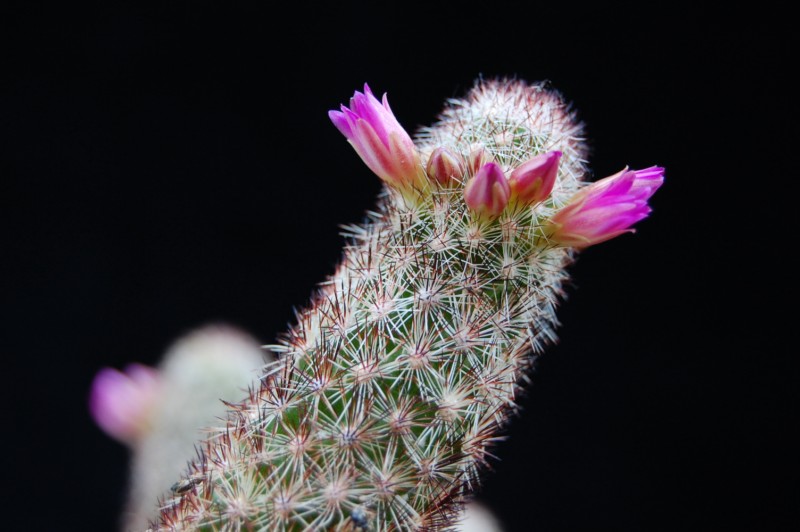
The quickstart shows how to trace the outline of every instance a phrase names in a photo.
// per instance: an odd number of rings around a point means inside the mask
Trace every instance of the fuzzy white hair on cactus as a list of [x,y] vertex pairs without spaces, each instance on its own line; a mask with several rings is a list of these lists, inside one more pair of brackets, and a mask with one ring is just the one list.
[[438,530],[453,526],[461,508],[476,490],[489,453],[515,409],[515,396],[544,346],[555,341],[556,309],[576,251],[621,235],[649,214],[648,200],[663,182],[664,169],[627,170],[590,185],[583,182],[586,168],[582,127],[560,95],[542,86],[516,81],[482,81],[462,100],[450,101],[436,124],[411,137],[394,117],[385,94],[380,101],[367,87],[329,117],[365,163],[386,185],[366,223],[346,227],[348,240],[341,263],[272,351],[280,355],[246,399],[229,410],[226,426],[208,438],[183,479],[192,486],[162,503],[158,529],[252,530]]

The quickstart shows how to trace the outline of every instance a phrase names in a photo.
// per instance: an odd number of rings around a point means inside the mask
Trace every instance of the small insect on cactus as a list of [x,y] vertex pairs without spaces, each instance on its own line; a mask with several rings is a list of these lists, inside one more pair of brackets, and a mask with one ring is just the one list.
[[395,119],[385,95],[380,102],[367,87],[329,117],[370,169],[386,183],[384,193],[364,224],[347,227],[348,242],[341,263],[273,351],[280,354],[245,400],[231,408],[226,426],[205,442],[199,459],[191,463],[181,491],[163,497],[158,527],[162,529],[244,530],[433,530],[448,527],[478,484],[480,473],[514,408],[518,388],[544,345],[555,340],[556,308],[577,250],[634,230],[630,226],[649,214],[648,199],[663,182],[663,169],[628,170],[586,186],[582,181],[586,171],[581,127],[560,96],[538,84],[481,81],[464,100],[451,101],[437,124],[418,133],[415,143]]

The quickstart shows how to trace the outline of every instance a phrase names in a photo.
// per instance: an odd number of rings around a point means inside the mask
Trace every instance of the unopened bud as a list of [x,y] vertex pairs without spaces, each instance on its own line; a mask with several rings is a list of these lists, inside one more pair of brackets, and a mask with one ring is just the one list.
[[464,193],[467,206],[481,217],[495,218],[500,215],[508,203],[510,192],[509,184],[498,164],[492,162],[485,164],[467,184]]
[[429,178],[443,185],[450,183],[453,178],[460,178],[463,174],[463,166],[460,157],[443,147],[439,147],[434,150],[429,159],[426,169]]

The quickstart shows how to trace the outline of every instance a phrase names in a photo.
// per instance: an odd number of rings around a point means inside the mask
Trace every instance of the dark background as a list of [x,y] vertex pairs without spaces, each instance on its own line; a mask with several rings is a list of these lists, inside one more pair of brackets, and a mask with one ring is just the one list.
[[766,297],[790,298],[795,263],[771,237],[792,213],[777,206],[797,174],[787,150],[797,98],[785,72],[797,58],[779,14],[650,7],[646,12],[621,7],[489,2],[482,7],[343,4],[321,8],[296,4],[281,17],[264,2],[240,2],[228,8],[209,1],[183,1],[154,7],[96,5],[51,7],[31,2],[5,17],[4,73],[0,111],[3,351],[5,465],[4,527],[8,528],[113,530],[123,496],[127,452],[96,429],[86,412],[86,392],[97,369],[137,361],[153,364],[173,339],[199,325],[220,320],[241,326],[269,344],[339,259],[338,224],[360,221],[380,186],[327,119],[327,114],[367,80],[376,92],[388,91],[393,110],[408,130],[432,122],[446,98],[462,95],[479,75],[551,81],[578,109],[592,146],[591,166],[599,178],[624,166],[664,165],[668,176],[639,232],[585,251],[574,270],[574,286],[561,310],[561,342],[542,358],[523,406],[480,497],[510,530],[706,530],[732,525],[780,531],[797,522],[796,477],[788,468],[796,459],[786,435],[796,408],[788,393],[798,377],[780,337],[781,318],[772,316]]

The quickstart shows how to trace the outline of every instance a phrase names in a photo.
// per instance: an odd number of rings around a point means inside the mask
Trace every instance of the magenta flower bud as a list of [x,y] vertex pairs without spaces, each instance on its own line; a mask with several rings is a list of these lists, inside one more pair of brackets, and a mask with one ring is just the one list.
[[463,168],[460,157],[443,147],[438,147],[433,152],[430,157],[426,168],[428,176],[432,179],[443,185],[450,183],[453,178],[459,178],[463,176]]
[[491,162],[482,166],[474,177],[470,179],[465,188],[464,195],[468,207],[482,217],[495,218],[500,215],[508,203],[510,192],[509,184],[498,164]]
[[468,158],[468,167],[473,175],[476,175],[479,170],[486,164],[490,162],[494,162],[494,158],[492,156],[485,148],[482,144],[474,144],[471,148]]
[[513,195],[523,204],[532,205],[544,201],[551,193],[555,183],[558,171],[559,161],[562,155],[561,151],[550,151],[536,156],[522,164],[513,171],[509,179],[509,185]]
[[130,364],[124,373],[107,367],[99,371],[92,383],[89,401],[89,408],[93,418],[100,428],[110,436],[124,443],[131,444],[146,430],[148,415],[158,393],[160,382],[158,372],[152,368],[138,364]]
[[633,232],[632,225],[646,217],[651,211],[647,201],[663,183],[665,169],[656,166],[641,170],[625,170],[596,182],[582,189],[571,198],[567,205],[552,217],[547,231],[552,240],[564,246],[584,247],[603,242],[627,232]]
[[390,108],[385,93],[381,102],[375,98],[369,87],[365,84],[364,93],[356,92],[350,101],[350,107],[341,106],[341,111],[330,110],[329,116],[333,123],[348,140],[361,158],[370,169],[389,185],[399,189],[406,189],[423,184],[424,177],[421,166],[418,153],[409,135],[397,121]]

